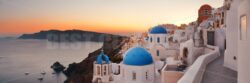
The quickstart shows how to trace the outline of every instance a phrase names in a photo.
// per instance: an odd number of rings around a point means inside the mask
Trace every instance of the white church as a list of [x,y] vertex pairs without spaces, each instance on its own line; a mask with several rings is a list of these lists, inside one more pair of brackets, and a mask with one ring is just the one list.
[[[122,62],[118,65],[115,67],[119,67],[119,70],[117,71],[121,72],[117,75],[114,75],[112,71],[112,66],[116,66],[111,64],[107,56],[108,55],[103,54],[103,52],[100,53],[97,58],[94,64],[94,70],[93,83],[112,83],[110,82],[118,83],[116,82],[125,83],[154,83],[155,67],[153,59],[150,53],[145,49],[141,47],[137,46],[131,48],[126,52]],[[118,78],[119,76],[119,80],[114,78]]]
[[[161,77],[160,72],[163,67],[166,60],[170,57],[177,58],[175,49],[172,53],[171,49],[169,52],[169,36],[171,36],[167,34],[167,29],[164,28],[160,26],[152,27],[148,34],[148,38],[146,47],[140,46],[141,45],[136,45],[131,48],[128,49],[123,55],[123,60],[120,64],[113,63],[109,60],[108,56],[103,53],[103,51],[98,55],[95,62],[94,61],[94,66],[93,83],[145,83],[160,83]],[[169,64],[171,62],[175,62],[174,59],[173,60],[169,60]],[[176,65],[177,63],[179,61],[176,61]],[[166,55],[169,54],[171,55]]]

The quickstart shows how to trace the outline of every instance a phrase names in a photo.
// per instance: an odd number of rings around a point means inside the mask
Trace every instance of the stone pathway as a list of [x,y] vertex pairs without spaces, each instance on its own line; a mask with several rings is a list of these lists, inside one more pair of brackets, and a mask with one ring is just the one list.
[[237,83],[237,72],[227,68],[223,66],[224,58],[224,54],[220,54],[222,55],[220,56],[215,60],[207,65],[206,70],[204,73],[203,78],[201,82],[202,83]]

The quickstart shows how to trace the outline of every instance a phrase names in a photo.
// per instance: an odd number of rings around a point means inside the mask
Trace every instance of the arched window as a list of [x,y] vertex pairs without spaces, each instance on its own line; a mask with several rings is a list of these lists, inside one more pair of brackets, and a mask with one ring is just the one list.
[[204,10],[204,15],[209,15],[209,10],[207,9]]
[[100,68],[101,67],[97,66],[97,75],[100,75]]
[[157,42],[160,43],[160,39],[161,38],[157,37]]
[[151,36],[150,39],[151,44],[153,40]]
[[225,15],[223,11],[222,13],[222,17],[223,19]]
[[240,40],[247,40],[247,17],[248,16],[244,15],[240,17],[240,35],[239,33],[240,37]]
[[118,74],[120,74],[120,64],[118,67]]
[[107,70],[105,65],[104,68],[104,75],[106,75],[107,71],[106,73]]
[[156,52],[157,56],[160,56],[160,53],[158,49]]
[[148,80],[148,72],[146,72],[146,80]]
[[187,60],[189,52],[188,54],[188,48],[184,48],[183,51],[183,61],[182,61],[184,65],[188,65]]
[[136,80],[136,73],[134,71],[132,74],[132,80]]
[[221,24],[224,24],[224,19],[221,19]]
[[186,58],[188,57],[188,49],[186,48],[184,48],[183,53],[183,57]]

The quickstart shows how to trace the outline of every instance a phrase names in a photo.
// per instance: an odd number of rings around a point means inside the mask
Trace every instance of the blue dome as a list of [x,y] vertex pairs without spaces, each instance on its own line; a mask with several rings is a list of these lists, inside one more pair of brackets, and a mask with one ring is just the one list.
[[151,55],[148,51],[141,47],[132,47],[134,48],[130,48],[125,54],[125,56],[123,60],[123,64],[135,66],[141,66],[151,64],[153,63],[153,60]]
[[101,64],[105,63],[109,64],[110,63],[109,58],[107,55],[106,56],[102,50],[101,53],[97,56],[96,61],[97,64]]
[[150,31],[150,34],[167,34],[167,32],[166,28],[165,28],[162,26],[157,26],[153,27]]

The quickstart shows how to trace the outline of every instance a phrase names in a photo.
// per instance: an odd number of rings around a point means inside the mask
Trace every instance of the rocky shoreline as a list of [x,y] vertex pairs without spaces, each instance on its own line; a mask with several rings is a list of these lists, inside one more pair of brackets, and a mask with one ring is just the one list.
[[128,37],[118,36],[111,36],[109,37],[105,37],[104,40],[103,46],[97,50],[91,53],[89,53],[88,57],[79,63],[75,63],[69,64],[68,68],[64,71],[63,71],[67,78],[64,83],[90,83],[92,82],[93,74],[93,63],[95,60],[97,56],[100,52],[103,47],[103,49],[105,54],[107,54],[110,58],[110,60],[114,63],[118,63],[122,61],[122,57],[121,53],[119,53],[122,48],[122,47],[125,43],[129,41],[129,39]]

